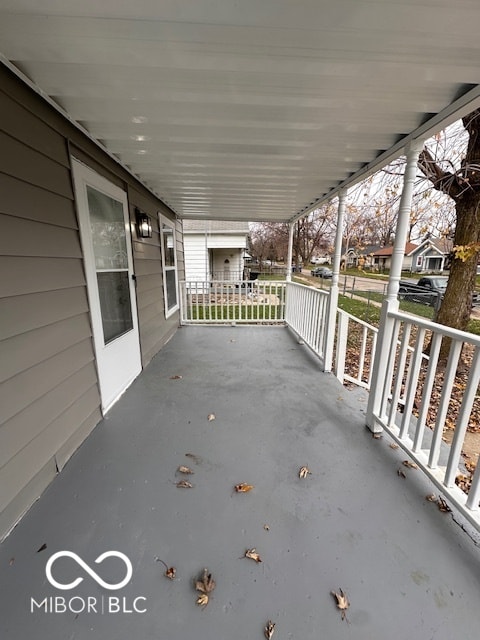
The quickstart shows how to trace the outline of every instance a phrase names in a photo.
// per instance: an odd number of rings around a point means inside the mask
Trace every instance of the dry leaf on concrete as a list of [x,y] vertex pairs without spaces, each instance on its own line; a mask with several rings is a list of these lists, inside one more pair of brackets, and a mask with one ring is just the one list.
[[211,573],[205,568],[202,575],[196,579],[195,584],[195,589],[200,592],[201,595],[197,597],[196,605],[203,607],[207,606],[209,599],[209,594],[215,589],[216,585],[215,581]]
[[399,448],[399,445],[395,443],[391,443],[389,446],[390,448],[395,450]]
[[259,554],[256,552],[256,548],[251,548],[253,549],[247,549],[245,553],[245,557],[253,560],[257,563],[261,563],[262,561]]
[[447,513],[451,512],[451,508],[449,506],[443,498],[439,496],[437,500],[437,505],[440,511],[446,513]]
[[436,502],[437,498],[435,494],[429,494],[424,498],[428,501],[431,502]]
[[264,635],[267,640],[271,640],[273,636],[275,629],[276,624],[274,623],[270,620],[269,619],[264,629]]
[[332,591],[331,593],[336,600],[337,607],[341,612],[341,616],[342,620],[346,619],[346,612],[350,605],[350,603],[345,592],[340,588],[338,592]]
[[176,485],[179,488],[193,488],[193,484],[188,481],[184,480],[177,482]]
[[170,376],[170,379],[174,380],[178,380],[183,378],[183,376],[179,375],[172,375],[174,376]]
[[381,439],[383,438],[383,434],[382,433],[374,432],[372,434],[372,438],[375,439]]
[[208,594],[205,594],[203,593],[199,595],[196,601],[196,603],[197,605],[202,607],[203,608],[207,606],[209,601],[209,597]]
[[418,469],[418,465],[415,463],[408,460],[405,460],[401,463],[405,466],[412,469]]
[[254,487],[255,486],[244,483],[240,483],[242,484],[236,484],[234,488],[237,493],[246,493],[250,491],[254,488]]
[[216,417],[215,414],[211,413],[212,414],[209,414],[207,418],[209,420],[207,421],[211,421],[215,420]]
[[307,477],[308,475],[312,473],[308,467],[306,466],[302,466],[299,471],[299,477],[303,479]]
[[179,472],[185,474],[194,474],[194,471],[190,468],[186,466],[182,465],[180,465],[177,470]]
[[165,567],[165,569],[164,576],[171,580],[175,579],[176,575],[176,568],[174,567],[169,567],[164,561],[157,557],[155,557],[156,562],[161,562]]
[[397,469],[397,475],[400,477],[405,479],[406,477],[406,475],[401,469]]

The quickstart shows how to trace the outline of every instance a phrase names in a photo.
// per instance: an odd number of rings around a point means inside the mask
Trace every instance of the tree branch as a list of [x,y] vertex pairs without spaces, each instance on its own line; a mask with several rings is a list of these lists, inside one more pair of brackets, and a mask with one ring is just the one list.
[[455,199],[460,193],[455,174],[450,172],[445,171],[436,163],[434,158],[426,146],[425,146],[419,156],[418,165],[424,176],[430,181],[435,189],[444,193]]

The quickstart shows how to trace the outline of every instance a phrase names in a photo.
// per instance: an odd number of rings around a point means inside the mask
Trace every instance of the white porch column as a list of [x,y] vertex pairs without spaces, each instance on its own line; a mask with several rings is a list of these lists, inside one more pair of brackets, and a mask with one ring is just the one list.
[[335,242],[335,249],[332,267],[333,274],[329,297],[325,345],[324,372],[331,372],[333,361],[333,354],[336,325],[336,318],[338,305],[339,283],[340,266],[341,262],[343,233],[343,229],[346,206],[346,201],[348,194],[348,190],[342,190],[339,194],[339,198],[337,214],[337,222]]
[[407,161],[404,174],[402,195],[400,200],[390,272],[386,296],[383,302],[382,306],[375,358],[373,365],[371,385],[367,408],[366,422],[367,426],[372,432],[381,431],[381,426],[376,422],[375,417],[380,409],[383,389],[385,378],[384,374],[387,364],[388,353],[392,338],[394,321],[387,316],[390,311],[398,311],[399,305],[397,297],[406,243],[407,241],[413,191],[417,170],[418,158],[423,146],[423,140],[416,140],[410,142],[405,149]]
[[289,225],[288,251],[287,254],[287,263],[286,278],[287,282],[291,282],[292,267],[293,247],[293,240],[294,222],[290,222]]

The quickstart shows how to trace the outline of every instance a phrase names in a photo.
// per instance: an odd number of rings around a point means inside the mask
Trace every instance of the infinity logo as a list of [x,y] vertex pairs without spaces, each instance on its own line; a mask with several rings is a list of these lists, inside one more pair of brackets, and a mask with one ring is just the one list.
[[118,590],[125,586],[130,580],[132,576],[133,570],[131,562],[125,554],[117,551],[107,551],[96,558],[95,563],[98,564],[109,557],[118,557],[125,563],[127,570],[126,574],[123,580],[116,584],[111,584],[106,582],[94,571],[76,554],[70,551],[59,551],[50,557],[46,565],[46,577],[51,584],[58,589],[63,590],[70,590],[74,588],[82,582],[83,578],[79,577],[69,584],[62,584],[55,580],[52,575],[52,566],[57,559],[61,557],[69,557],[76,561],[99,585],[109,590]]

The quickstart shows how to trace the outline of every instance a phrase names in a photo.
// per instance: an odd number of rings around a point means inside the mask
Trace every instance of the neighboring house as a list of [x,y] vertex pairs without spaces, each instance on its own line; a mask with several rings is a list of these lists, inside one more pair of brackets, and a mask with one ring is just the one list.
[[347,268],[354,268],[358,267],[367,270],[375,267],[375,262],[373,257],[375,252],[383,248],[381,245],[375,244],[377,245],[366,245],[350,247],[346,253],[346,255],[342,249],[342,254],[346,262]]
[[209,282],[213,280],[220,280],[235,281],[243,278],[244,272],[244,261],[246,252],[249,229],[248,222],[225,221],[183,220],[184,255],[185,263],[185,278],[187,282]]
[[183,276],[182,226],[172,211],[104,150],[2,65],[0,69],[1,148],[0,161],[0,255],[2,279],[0,293],[1,342],[0,435],[0,539],[7,533],[62,468],[106,412],[177,329],[179,323],[177,283]]
[[412,253],[412,266],[411,270],[414,272],[435,273],[441,273],[447,267],[450,254],[452,250],[453,244],[452,240],[445,238],[429,238],[420,244]]
[[[392,245],[387,247],[384,247],[374,252],[372,256],[373,266],[380,271],[390,270],[393,251]],[[402,266],[402,270],[407,271],[412,271],[413,257],[413,252],[419,247],[411,242],[407,242],[405,248]]]

